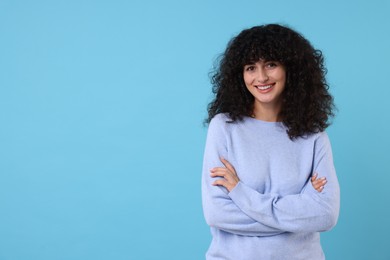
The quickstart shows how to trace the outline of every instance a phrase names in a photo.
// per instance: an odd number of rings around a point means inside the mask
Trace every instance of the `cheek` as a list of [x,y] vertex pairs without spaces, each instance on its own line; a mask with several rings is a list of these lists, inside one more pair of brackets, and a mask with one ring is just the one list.
[[285,88],[286,84],[286,79],[287,81],[286,76],[284,76],[282,82],[283,84],[283,88]]
[[286,84],[286,74],[282,72],[281,72],[277,74],[274,79],[278,81],[283,87],[284,88]]
[[285,74],[281,74],[279,78],[279,81],[285,84],[286,82],[286,75]]
[[286,75],[287,77],[286,72],[283,68],[279,73],[279,76],[281,80],[282,81],[286,82]]
[[253,80],[253,79],[248,73],[244,73],[243,76],[243,78],[245,85],[249,85]]

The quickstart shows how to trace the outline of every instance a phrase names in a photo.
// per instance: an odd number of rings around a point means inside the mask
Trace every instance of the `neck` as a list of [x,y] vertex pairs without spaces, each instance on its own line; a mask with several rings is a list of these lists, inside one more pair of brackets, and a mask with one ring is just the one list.
[[282,119],[280,115],[281,109],[281,104],[262,104],[258,103],[255,101],[253,112],[253,117],[256,119],[269,122],[278,122],[282,121]]

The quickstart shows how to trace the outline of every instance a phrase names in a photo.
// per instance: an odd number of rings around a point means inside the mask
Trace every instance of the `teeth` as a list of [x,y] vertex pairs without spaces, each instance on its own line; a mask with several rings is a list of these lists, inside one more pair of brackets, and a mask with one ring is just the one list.
[[257,86],[257,88],[261,90],[265,90],[271,88],[272,85],[268,85],[266,86]]

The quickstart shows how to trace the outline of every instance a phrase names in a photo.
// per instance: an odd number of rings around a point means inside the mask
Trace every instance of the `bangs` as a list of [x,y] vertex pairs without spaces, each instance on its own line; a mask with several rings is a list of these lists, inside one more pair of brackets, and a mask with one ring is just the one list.
[[267,41],[253,41],[249,47],[243,50],[241,65],[244,66],[249,64],[253,64],[261,60],[266,61],[275,61],[283,63],[281,55],[281,51],[277,48],[277,44],[275,42]]

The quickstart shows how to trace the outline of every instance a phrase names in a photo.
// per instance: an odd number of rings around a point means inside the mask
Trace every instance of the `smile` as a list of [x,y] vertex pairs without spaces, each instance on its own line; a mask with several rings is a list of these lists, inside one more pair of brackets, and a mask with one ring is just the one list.
[[274,84],[271,84],[269,85],[255,86],[256,88],[263,91],[263,90],[267,90],[271,88]]

